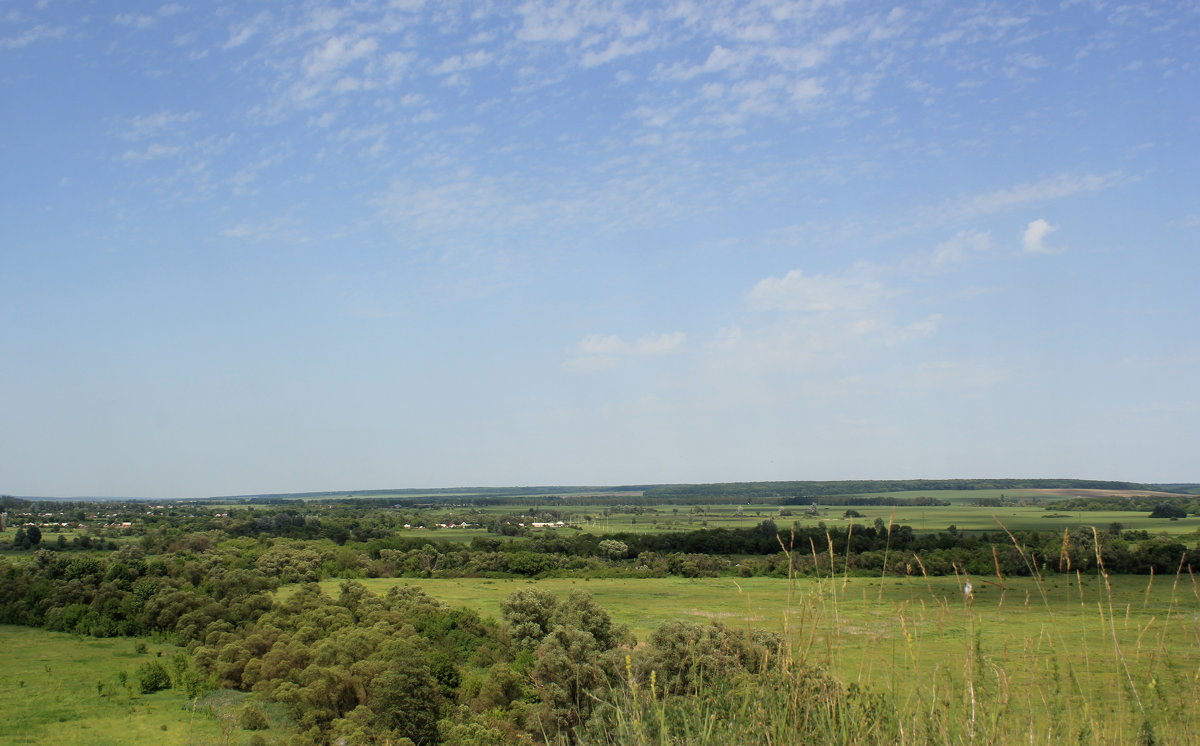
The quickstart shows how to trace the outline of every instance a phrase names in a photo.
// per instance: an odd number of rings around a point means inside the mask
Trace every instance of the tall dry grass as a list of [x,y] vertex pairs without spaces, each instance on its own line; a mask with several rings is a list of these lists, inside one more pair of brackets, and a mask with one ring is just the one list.
[[[691,696],[666,695],[653,676],[638,675],[631,666],[625,681],[580,736],[580,743],[633,745],[668,744],[775,746],[794,744],[1194,744],[1200,739],[1200,586],[1182,562],[1166,589],[1163,578],[1149,577],[1139,590],[1125,576],[1119,590],[1104,565],[1100,537],[1092,530],[1098,570],[1090,577],[1065,566],[1049,580],[1015,536],[1008,534],[1029,568],[1031,580],[1006,579],[997,560],[994,577],[974,577],[956,566],[956,587],[987,590],[948,598],[943,584],[929,577],[920,556],[912,557],[927,592],[898,603],[883,600],[884,577],[874,600],[852,587],[847,564],[839,569],[829,540],[827,573],[816,579],[789,577],[789,601],[782,626],[789,644],[756,672],[710,681]],[[865,610],[886,621],[872,638],[875,648],[852,656],[847,650],[863,644],[861,631],[850,632]],[[789,557],[796,547],[780,542]]]

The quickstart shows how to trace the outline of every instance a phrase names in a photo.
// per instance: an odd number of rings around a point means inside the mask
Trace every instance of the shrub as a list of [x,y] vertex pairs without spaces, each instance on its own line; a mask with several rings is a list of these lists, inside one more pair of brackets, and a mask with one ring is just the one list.
[[744,671],[756,672],[768,658],[777,652],[783,641],[776,635],[761,633],[757,639],[736,631],[719,622],[704,624],[677,620],[664,623],[653,632],[642,658],[642,667],[655,672],[660,686],[670,693],[696,693],[709,681]]
[[259,708],[249,705],[245,705],[239,712],[237,716],[237,722],[239,727],[245,730],[255,731],[268,729],[270,725],[266,716]]
[[138,685],[139,691],[144,694],[169,688],[171,684],[170,677],[166,669],[162,664],[155,660],[143,664],[137,668],[135,675]]

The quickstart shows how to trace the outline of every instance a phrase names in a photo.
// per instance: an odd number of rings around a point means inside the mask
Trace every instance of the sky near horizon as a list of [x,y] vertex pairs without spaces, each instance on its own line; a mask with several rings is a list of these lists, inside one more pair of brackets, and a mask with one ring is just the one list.
[[372,488],[866,478],[1063,477],[1199,482],[1200,414],[1200,7],[1194,2],[913,2],[613,0],[118,3],[42,0],[0,6],[0,154],[0,494],[167,497]]

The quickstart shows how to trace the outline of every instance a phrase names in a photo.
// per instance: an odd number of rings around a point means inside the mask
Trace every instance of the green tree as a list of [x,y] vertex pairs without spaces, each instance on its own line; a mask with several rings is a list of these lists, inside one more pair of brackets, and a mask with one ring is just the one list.
[[757,671],[767,659],[782,647],[782,640],[779,636],[760,632],[750,635],[732,629],[718,622],[704,624],[682,621],[673,621],[662,624],[652,633],[640,663],[643,672],[647,677],[650,671],[656,671],[658,681],[665,691],[676,693],[696,693],[703,687],[704,683],[740,670]]
[[534,647],[549,633],[552,621],[558,606],[558,599],[553,593],[534,589],[522,589],[510,595],[501,602],[502,616],[509,625],[510,633],[517,644],[524,647]]
[[604,664],[608,661],[592,634],[578,628],[557,626],[536,649],[536,663],[531,674],[535,689],[547,709],[553,723],[558,729],[569,733],[586,720],[594,704],[609,686],[609,679]]
[[619,559],[625,557],[628,552],[628,545],[621,541],[608,539],[599,542],[598,547],[600,552],[611,559]]
[[165,667],[156,660],[144,663],[136,669],[135,675],[140,693],[150,693],[169,688],[171,684],[170,676]]
[[367,704],[376,715],[375,722],[377,726],[396,733],[400,737],[407,737],[420,746],[437,743],[438,734],[437,725],[440,716],[442,700],[438,683],[420,656],[408,654],[391,660],[389,668],[369,683]]
[[1167,503],[1163,503],[1156,506],[1148,516],[1152,518],[1159,518],[1178,519],[1187,517],[1187,512],[1181,508]]

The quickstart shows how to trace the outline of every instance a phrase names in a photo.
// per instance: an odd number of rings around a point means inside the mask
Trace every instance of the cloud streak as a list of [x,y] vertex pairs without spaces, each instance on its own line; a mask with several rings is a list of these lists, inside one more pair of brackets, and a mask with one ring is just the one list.
[[945,203],[936,212],[949,220],[967,220],[1031,204],[1036,204],[1109,189],[1122,183],[1124,178],[1120,171],[1106,174],[1086,174],[1080,175],[1064,174]]

